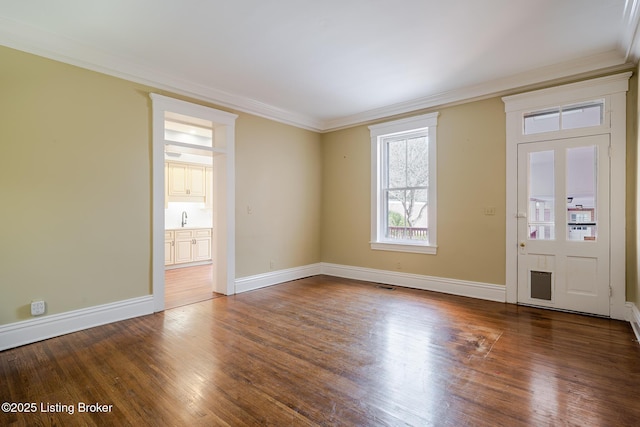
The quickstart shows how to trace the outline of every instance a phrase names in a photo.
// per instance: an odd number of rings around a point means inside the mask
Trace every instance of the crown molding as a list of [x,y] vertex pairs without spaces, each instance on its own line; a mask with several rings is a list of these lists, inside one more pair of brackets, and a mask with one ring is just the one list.
[[480,84],[416,99],[331,120],[325,121],[323,128],[325,132],[337,130],[365,123],[369,123],[381,119],[436,107],[440,107],[509,94],[518,91],[534,89],[544,85],[565,83],[580,78],[586,78],[610,72],[623,71],[630,69],[633,65],[626,62],[626,58],[617,49],[579,59],[541,68]]
[[640,56],[640,44],[638,41],[638,28],[640,21],[640,0],[627,0],[625,3],[625,8],[623,14],[623,19],[621,40],[620,41],[621,47],[624,51],[626,60],[632,62],[636,62]]
[[189,97],[231,109],[266,118],[290,125],[318,132],[323,131],[323,122],[311,117],[279,108],[257,100],[237,95],[160,72],[150,67],[146,67],[135,61],[103,52],[72,39],[64,37],[30,26],[0,17],[0,45],[97,72]]
[[422,110],[492,97],[513,94],[515,89],[526,90],[535,89],[545,84],[565,83],[577,78],[584,78],[608,72],[622,71],[630,69],[629,59],[639,57],[632,52],[639,49],[637,29],[640,18],[640,0],[629,0],[625,13],[625,30],[622,42],[625,53],[614,50],[567,62],[540,68],[489,82],[411,100],[334,119],[322,120],[310,116],[287,110],[250,98],[237,95],[163,73],[132,60],[97,50],[80,42],[44,31],[40,29],[0,17],[0,44],[15,49],[83,68],[192,98],[230,109],[243,112],[316,132],[328,132],[376,121],[381,119],[410,113]]

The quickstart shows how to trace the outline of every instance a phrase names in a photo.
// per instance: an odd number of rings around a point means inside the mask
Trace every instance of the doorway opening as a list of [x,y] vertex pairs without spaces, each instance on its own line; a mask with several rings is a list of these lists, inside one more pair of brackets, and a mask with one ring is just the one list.
[[153,105],[153,232],[152,287],[155,311],[161,311],[165,309],[233,293],[235,280],[234,219],[234,127],[236,115],[151,93]]
[[[199,146],[212,147],[213,128],[211,122],[166,112],[165,117],[165,233],[164,245],[165,265],[165,309],[202,301],[222,295],[214,292],[215,265],[218,260],[213,258],[213,248],[215,244],[213,240],[213,152],[206,149],[195,148]],[[171,144],[172,142],[181,142],[191,146]]]

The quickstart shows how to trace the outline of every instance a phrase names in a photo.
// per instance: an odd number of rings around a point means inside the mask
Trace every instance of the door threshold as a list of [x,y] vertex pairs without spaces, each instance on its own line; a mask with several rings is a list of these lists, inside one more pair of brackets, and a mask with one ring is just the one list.
[[539,305],[518,302],[516,305],[525,307],[541,309],[565,313],[582,315],[587,316],[600,318],[607,319],[611,319],[610,315],[603,315],[585,312],[571,310],[554,307],[543,306]]

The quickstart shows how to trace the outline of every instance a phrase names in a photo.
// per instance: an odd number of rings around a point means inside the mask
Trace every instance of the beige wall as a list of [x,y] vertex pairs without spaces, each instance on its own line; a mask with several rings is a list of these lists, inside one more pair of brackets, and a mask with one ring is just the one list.
[[[436,256],[377,251],[370,250],[370,140],[368,127],[362,126],[329,133],[323,136],[324,172],[322,230],[322,259],[326,262],[388,270],[400,270],[405,272],[497,284],[505,284],[505,215],[505,120],[504,105],[499,97],[440,109],[438,129],[438,252]],[[638,79],[635,75],[631,78],[627,106],[627,283],[627,300],[640,304],[640,254],[637,248],[637,195],[637,171],[640,160],[638,149]],[[485,206],[496,206],[496,216],[483,216],[482,211]]]
[[[54,314],[151,294],[151,106],[149,95],[151,88],[6,48],[0,48],[0,243],[0,325],[31,318],[29,304],[34,298],[47,301],[47,314]],[[237,223],[237,277],[267,272],[273,260],[275,270],[319,262],[319,207],[321,194],[320,135],[241,113],[236,125]],[[253,206],[253,215],[246,215],[245,205]]]
[[62,312],[150,294],[150,121],[148,96],[138,85],[5,48],[0,48],[0,143],[1,147],[0,162],[0,324],[30,318],[30,300],[41,298],[47,301],[49,314]]
[[[151,113],[148,93],[154,89],[2,47],[0,51],[0,218],[0,325],[30,318],[29,301],[42,298],[48,302],[48,315],[150,294],[151,242]],[[504,285],[505,277],[505,108],[499,97],[486,100],[439,109],[438,142],[438,255],[422,255],[370,250],[370,141],[368,127],[360,126],[321,135],[240,112],[236,125],[236,278],[324,262]],[[637,79],[633,79],[629,98],[628,229],[627,291],[631,300],[637,303],[640,293],[636,236],[637,110]],[[483,215],[484,207],[496,207],[496,216]]]
[[[322,258],[324,262],[458,279],[505,285],[505,144],[505,120],[504,105],[498,97],[492,99],[439,109],[437,136],[438,188],[438,255],[426,255],[370,250],[370,196],[371,168],[370,139],[367,125],[329,133],[323,136],[323,167],[324,173],[322,231]],[[496,216],[484,216],[484,207],[496,207]]]
[[238,278],[267,272],[312,264],[320,262],[320,208],[322,179],[320,134],[292,127],[250,115],[241,115],[236,122],[236,273]]

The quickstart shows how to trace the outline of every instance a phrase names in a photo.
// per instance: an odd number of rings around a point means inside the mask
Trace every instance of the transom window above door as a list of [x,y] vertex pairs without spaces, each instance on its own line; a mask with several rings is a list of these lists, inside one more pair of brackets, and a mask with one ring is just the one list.
[[559,106],[530,112],[523,115],[523,134],[527,135],[564,130],[575,129],[599,126],[603,124],[604,117],[605,103],[604,99],[600,99],[583,103]]

